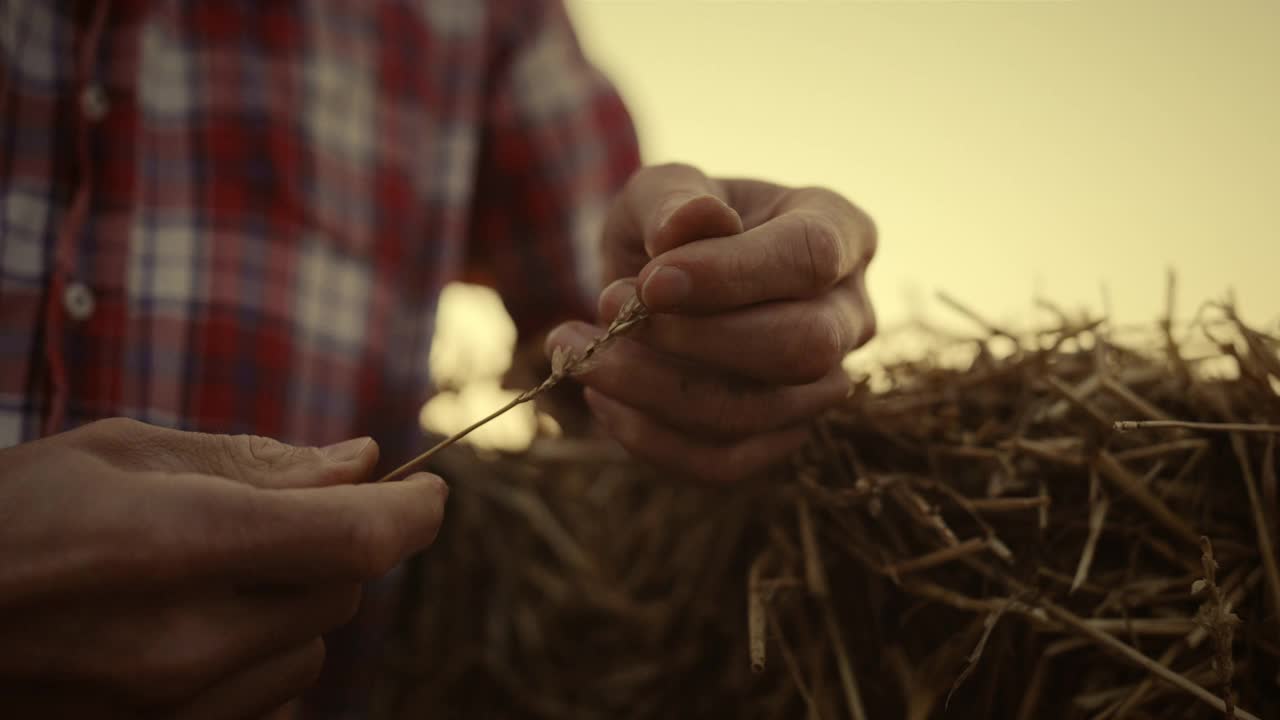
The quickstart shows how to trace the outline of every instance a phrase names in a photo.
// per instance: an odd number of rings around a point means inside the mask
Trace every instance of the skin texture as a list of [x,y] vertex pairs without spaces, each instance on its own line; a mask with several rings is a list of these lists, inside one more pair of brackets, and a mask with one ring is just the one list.
[[347,622],[359,607],[361,583],[385,573],[403,558],[432,544],[449,494],[441,479],[423,473],[396,484],[354,485],[369,479],[379,455],[375,443],[364,437],[325,450],[291,447],[266,438],[185,433],[114,418],[0,452],[0,696],[14,717],[159,717],[215,719],[261,716],[300,694],[317,677],[325,656],[321,635]]
[[876,229],[868,216],[840,195],[821,188],[788,188],[755,180],[713,179],[685,164],[643,168],[632,177],[610,211],[603,238],[605,275],[597,325],[571,321],[548,334],[546,352],[560,344],[580,351],[598,333],[628,297],[637,292],[655,316],[605,353],[599,366],[580,377],[587,403],[600,425],[632,454],[674,474],[711,482],[734,483],[762,470],[798,449],[806,440],[805,422],[846,398],[850,385],[840,366],[844,355],[866,343],[875,334],[875,316],[866,291],[865,272],[876,250]]

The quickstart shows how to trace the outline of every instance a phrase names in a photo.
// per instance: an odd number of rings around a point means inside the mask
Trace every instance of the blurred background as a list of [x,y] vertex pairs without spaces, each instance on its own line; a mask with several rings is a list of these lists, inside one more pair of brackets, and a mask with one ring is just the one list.
[[[874,2],[802,0],[567,0],[585,50],[620,88],[636,121],[646,163],[682,160],[717,175],[753,176],[790,184],[821,184],[843,193],[877,219],[882,247],[869,275],[870,291],[885,329],[925,316],[943,324],[964,321],[938,308],[933,293],[943,290],[996,322],[1022,328],[1042,318],[1032,300],[1041,296],[1071,310],[1107,311],[1118,324],[1150,322],[1164,312],[1166,268],[1177,271],[1180,314],[1189,317],[1201,301],[1234,295],[1246,320],[1267,325],[1280,311],[1280,3],[1273,0],[1040,2]],[[444,377],[458,377],[466,392],[441,395],[423,411],[427,426],[447,431],[502,404],[497,382],[515,337],[497,299],[482,288],[457,287],[445,295],[433,367]],[[520,447],[534,431],[531,411],[494,426],[476,439],[483,446]]]

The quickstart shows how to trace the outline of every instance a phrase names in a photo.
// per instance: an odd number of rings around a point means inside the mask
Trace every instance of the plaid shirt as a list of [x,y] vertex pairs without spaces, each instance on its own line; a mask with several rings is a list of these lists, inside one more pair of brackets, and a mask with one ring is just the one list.
[[585,61],[558,0],[0,0],[0,446],[8,446],[109,416],[129,416],[154,424],[219,433],[259,433],[295,443],[322,444],[366,433],[381,440],[387,459],[399,460],[416,445],[417,412],[429,391],[428,358],[437,293],[451,279],[480,276],[497,286],[522,333],[535,332],[566,316],[590,312],[598,278],[595,245],[609,199],[638,164],[634,132],[622,103],[608,82]]

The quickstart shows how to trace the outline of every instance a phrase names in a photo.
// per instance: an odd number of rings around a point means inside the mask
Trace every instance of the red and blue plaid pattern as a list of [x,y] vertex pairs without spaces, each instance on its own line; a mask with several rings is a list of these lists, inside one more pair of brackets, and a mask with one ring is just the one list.
[[95,2],[0,0],[0,447],[112,415],[209,432],[252,432],[310,445],[373,432],[391,453],[404,452],[429,386],[428,357],[436,299],[446,281],[479,274],[497,286],[523,332],[593,308],[597,235],[610,197],[638,163],[633,127],[614,89],[584,59],[558,1],[405,0],[116,0]]
[[561,3],[550,0],[0,0],[0,446],[12,445],[108,416],[127,416],[166,426],[220,433],[253,432],[295,443],[322,444],[365,433],[378,437],[389,460],[402,458],[416,443],[416,412],[429,392],[428,359],[437,296],[444,283],[460,277],[485,278],[499,289],[522,332],[533,333],[566,316],[589,314],[597,287],[595,242],[610,198],[639,163],[634,132],[622,103],[608,82],[584,60]]

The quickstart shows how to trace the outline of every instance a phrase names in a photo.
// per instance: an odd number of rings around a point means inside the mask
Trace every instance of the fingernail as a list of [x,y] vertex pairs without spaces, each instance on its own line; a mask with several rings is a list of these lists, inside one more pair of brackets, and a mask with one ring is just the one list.
[[653,308],[664,309],[676,307],[687,298],[691,289],[691,281],[689,275],[684,271],[676,267],[660,265],[651,272],[645,281],[642,290],[642,299],[645,304]]
[[321,451],[327,459],[337,462],[344,462],[353,460],[359,457],[372,442],[371,437],[361,437],[344,441],[324,447]]
[[559,346],[563,346],[575,352],[582,352],[586,347],[599,333],[592,334],[587,331],[588,326],[593,330],[597,330],[593,327],[574,322],[566,324],[559,329],[549,338],[548,345],[552,348]]
[[598,298],[597,311],[600,318],[606,321],[612,320],[617,311],[636,291],[636,278],[623,278],[614,281],[603,290]]

